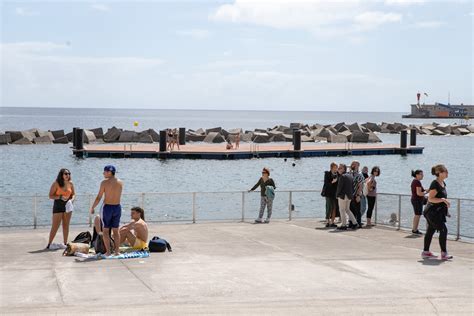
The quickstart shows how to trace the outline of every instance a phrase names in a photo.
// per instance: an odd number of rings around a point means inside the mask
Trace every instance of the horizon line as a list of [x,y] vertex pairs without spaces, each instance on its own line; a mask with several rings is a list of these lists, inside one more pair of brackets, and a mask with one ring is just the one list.
[[149,110],[172,111],[211,111],[234,112],[246,112],[244,111],[253,112],[329,112],[342,113],[346,112],[355,113],[408,113],[409,111],[404,112],[394,111],[360,111],[338,110],[264,110],[244,109],[240,110],[228,109],[180,109],[158,108],[127,108],[119,107],[115,108],[91,107],[62,107],[40,106],[30,107],[26,106],[1,106],[0,104],[0,108],[11,109],[76,109],[81,109],[85,110],[89,109],[94,110],[111,110],[109,109],[118,110]]

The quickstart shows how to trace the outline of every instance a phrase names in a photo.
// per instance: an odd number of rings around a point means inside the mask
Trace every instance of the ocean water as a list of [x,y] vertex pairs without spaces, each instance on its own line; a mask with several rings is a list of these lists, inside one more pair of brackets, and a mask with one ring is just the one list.
[[[86,222],[89,194],[96,194],[102,177],[102,167],[110,162],[118,167],[118,176],[125,182],[126,206],[143,203],[148,209],[150,218],[155,220],[176,219],[188,220],[191,216],[192,198],[191,194],[165,195],[146,195],[144,199],[135,192],[199,192],[246,191],[258,180],[262,166],[269,167],[279,190],[305,189],[320,190],[324,172],[332,161],[348,163],[355,158],[368,167],[379,165],[382,171],[378,180],[379,192],[409,194],[411,181],[410,170],[419,168],[425,171],[424,185],[428,187],[433,178],[430,174],[431,165],[443,162],[449,170],[447,188],[449,197],[474,199],[473,154],[474,136],[432,136],[418,135],[418,144],[425,147],[423,155],[396,156],[365,156],[308,158],[285,161],[279,158],[226,161],[208,160],[109,159],[90,158],[84,159],[75,158],[69,145],[0,146],[0,211],[1,217],[0,226],[32,223],[32,196],[38,194],[37,206],[38,224],[47,224],[50,220],[52,203],[47,199],[48,191],[60,168],[65,167],[71,170],[77,193],[85,196],[77,198],[81,211],[74,216],[73,222]],[[329,124],[343,121],[348,122],[383,122],[424,123],[424,120],[401,119],[402,113],[319,112],[202,111],[79,109],[0,108],[0,131],[35,128],[72,130],[72,127],[94,128],[115,126],[126,129],[133,129],[133,121],[139,121],[138,130],[150,128],[157,130],[169,127],[204,128],[216,127],[249,129],[272,127],[279,124],[288,125],[292,122]],[[242,194],[217,193],[197,196],[197,218],[240,218]],[[316,193],[295,193],[293,200],[296,207],[295,217],[322,216],[324,210],[322,198]],[[466,201],[461,207],[463,222],[462,231],[465,236],[474,236],[473,203]],[[288,212],[288,193],[282,193],[276,199],[275,216],[286,217]],[[258,204],[258,194],[251,194],[245,197],[247,217],[254,217]],[[384,143],[399,144],[399,135],[379,134]],[[403,213],[407,219],[412,215],[408,197],[403,199]],[[398,197],[384,197],[387,210],[398,204]],[[380,214],[385,211],[379,203]],[[443,121],[451,123],[460,122],[455,120]]]

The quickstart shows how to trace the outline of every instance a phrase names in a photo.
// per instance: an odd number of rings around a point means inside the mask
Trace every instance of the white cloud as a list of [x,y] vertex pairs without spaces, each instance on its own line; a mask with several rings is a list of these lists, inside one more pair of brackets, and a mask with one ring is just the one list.
[[427,2],[427,0],[385,0],[385,4],[388,5],[406,6],[413,5],[418,5],[423,4]]
[[155,82],[155,78],[160,71],[163,60],[155,58],[127,57],[106,57],[72,56],[70,46],[52,43],[7,43],[1,45],[1,75],[2,79],[1,92],[2,97],[1,104],[8,104],[13,106],[46,105],[57,106],[61,104],[78,106],[92,104],[98,106],[103,102],[105,107],[114,103],[127,102],[133,105],[132,93],[135,99],[139,94],[148,93],[141,88]]
[[90,5],[91,9],[99,11],[101,11],[105,12],[110,11],[110,7],[104,4],[96,3]]
[[376,28],[383,24],[396,22],[400,22],[402,19],[402,15],[395,13],[387,13],[375,11],[365,12],[356,16],[354,19],[355,24],[362,30],[368,30]]
[[176,32],[178,35],[186,37],[190,37],[197,40],[200,40],[208,38],[210,36],[210,32],[208,30],[202,29],[192,29],[190,30],[181,30]]
[[435,29],[445,25],[445,23],[441,21],[421,21],[413,24],[413,25],[415,28],[428,29]]
[[20,16],[35,16],[39,15],[39,12],[35,11],[32,10],[27,8],[18,7],[15,9],[15,13]]
[[211,62],[203,66],[204,68],[213,69],[224,69],[235,68],[242,69],[249,68],[262,67],[275,66],[279,64],[280,62],[276,60],[249,59],[244,60],[222,60]]
[[402,18],[401,13],[382,12],[370,10],[376,2],[372,1],[360,1],[356,0],[346,1],[309,0],[305,1],[269,0],[252,1],[244,0],[236,0],[231,4],[225,4],[218,7],[214,13],[209,16],[210,20],[228,22],[253,24],[281,29],[303,29],[311,32],[319,36],[332,36],[343,35],[371,30],[387,23],[399,22]]

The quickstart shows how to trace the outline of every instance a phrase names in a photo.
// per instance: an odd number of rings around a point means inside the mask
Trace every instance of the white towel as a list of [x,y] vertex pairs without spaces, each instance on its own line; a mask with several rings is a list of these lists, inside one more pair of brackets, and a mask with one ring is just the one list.
[[66,204],[65,206],[66,212],[70,212],[74,211],[74,206],[72,202],[72,200],[69,200]]

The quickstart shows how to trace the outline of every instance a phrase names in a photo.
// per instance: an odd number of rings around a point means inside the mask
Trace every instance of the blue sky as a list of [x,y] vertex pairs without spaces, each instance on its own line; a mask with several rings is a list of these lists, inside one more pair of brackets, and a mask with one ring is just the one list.
[[452,103],[473,104],[473,1],[380,0],[323,1],[319,0],[293,1],[234,1],[140,1],[74,2],[4,1],[1,5],[1,106],[84,107],[190,109],[206,109],[378,111],[407,111],[409,104],[415,102],[417,91],[429,93],[426,102],[446,102],[449,91]]

